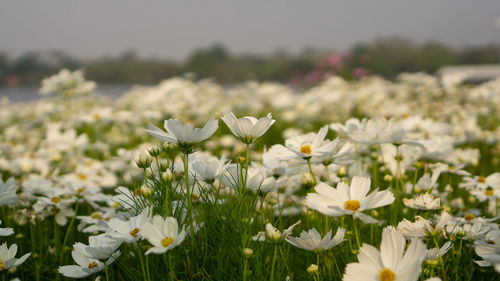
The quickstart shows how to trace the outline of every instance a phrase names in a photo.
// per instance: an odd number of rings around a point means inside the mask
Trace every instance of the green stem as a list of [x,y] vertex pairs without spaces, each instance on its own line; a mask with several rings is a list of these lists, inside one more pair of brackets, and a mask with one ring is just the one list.
[[54,214],[54,234],[55,244],[56,252],[59,253],[60,253],[60,247],[59,238],[58,227],[55,216]]
[[287,275],[290,276],[290,271],[285,258],[281,247],[279,247],[280,254],[287,271]]
[[109,281],[108,268],[108,266],[106,266],[105,269],[106,281]]
[[142,274],[144,278],[145,281],[147,281],[147,277],[146,273],[143,259],[142,255],[143,255],[139,244],[137,242],[136,245],[138,250],[138,254],[140,262]]
[[447,280],[446,275],[444,264],[440,250],[440,248],[435,237],[434,236],[433,240],[436,247],[439,258],[439,261],[441,266],[443,277],[445,281]]
[[246,149],[245,166],[245,171],[244,184],[244,188],[248,187],[247,186],[248,171],[250,163],[250,144],[246,144]]
[[308,159],[306,159],[308,165],[309,171],[313,178],[313,183],[315,187],[317,184],[318,183],[314,173],[313,172],[310,159],[309,157]]
[[64,249],[66,245],[70,233],[74,224],[75,219],[77,215],[79,204],[78,200],[77,199],[75,206],[74,214],[67,229],[63,242],[62,246],[62,250],[60,254],[60,260],[62,261],[64,254]]
[[174,275],[174,270],[171,259],[171,255],[169,253],[168,257],[169,269],[169,275],[171,280],[173,281],[175,280]]
[[321,272],[320,263],[320,256],[318,252],[316,255],[316,264],[318,267],[318,271],[317,276],[318,274],[318,279],[322,279],[320,277],[320,270]]
[[186,194],[188,203],[187,218],[188,220],[189,218],[190,226],[190,239],[192,242],[194,248],[194,241],[195,241],[194,237],[194,233],[193,220],[191,216],[193,208],[192,203],[192,197],[189,182],[189,164],[188,155],[186,152],[184,155],[184,169],[186,188]]
[[269,280],[272,281],[274,281],[274,273],[276,260],[278,245],[279,244],[275,244],[274,249],[274,251],[272,261],[271,275]]
[[148,281],[152,280],[150,279],[149,264],[149,256],[146,255],[146,262],[145,260],[146,266],[146,273],[147,279]]
[[355,218],[353,216],[353,221],[355,236],[358,250],[361,247],[360,244],[358,229],[358,224]]
[[248,263],[248,258],[245,257],[243,272],[243,281],[246,281],[247,279]]

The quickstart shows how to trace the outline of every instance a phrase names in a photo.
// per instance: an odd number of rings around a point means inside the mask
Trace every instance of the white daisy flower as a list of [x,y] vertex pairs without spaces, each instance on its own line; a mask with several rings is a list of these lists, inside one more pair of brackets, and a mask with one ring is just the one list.
[[403,202],[407,207],[415,209],[424,210],[432,210],[439,209],[440,207],[440,198],[433,199],[435,198],[430,194],[425,193],[420,195],[413,199],[414,198],[411,199],[403,198]]
[[203,141],[207,139],[214,134],[218,127],[218,121],[213,118],[207,122],[203,128],[194,128],[190,125],[183,125],[178,119],[173,119],[165,120],[164,127],[167,131],[166,132],[155,126],[151,124],[148,125],[148,130],[145,131],[156,138],[160,139],[160,140],[178,144],[181,149],[185,152],[191,152],[192,146]]
[[119,239],[126,243],[132,243],[142,238],[141,230],[143,225],[150,220],[151,212],[151,208],[147,207],[138,215],[130,218],[126,221],[122,220],[118,218],[114,218],[110,219],[108,223],[109,229],[109,234],[114,238]]
[[362,211],[382,207],[393,203],[395,199],[394,195],[388,190],[380,191],[376,190],[367,196],[370,189],[370,179],[365,177],[354,177],[350,186],[343,182],[337,184],[337,188],[331,187],[323,183],[318,184],[315,188],[316,193],[309,193],[306,198],[306,205],[310,208],[329,216],[336,216],[351,215],[355,218],[359,218],[366,223],[375,223],[378,221],[368,215],[362,213]]
[[297,225],[301,223],[301,221],[300,220],[295,223],[282,232],[275,227],[270,223],[267,223],[265,227],[266,229],[265,231],[261,231],[259,232],[254,236],[251,238],[255,241],[259,241],[261,242],[266,241],[274,243],[279,243],[285,240],[291,234],[293,230]]
[[142,228],[142,236],[154,246],[148,250],[145,254],[147,255],[151,253],[157,254],[161,254],[166,252],[174,248],[185,240],[186,232],[184,228],[179,232],[179,227],[177,221],[174,217],[166,217],[164,220],[161,216],[157,215],[153,217],[152,221],[144,224]]
[[15,258],[18,248],[17,244],[12,244],[9,249],[7,245],[7,243],[3,243],[0,247],[0,271],[7,270],[14,267],[17,267],[23,263],[31,254],[31,253],[26,254],[19,258]]
[[[14,230],[11,228],[0,228],[0,236],[9,236],[13,234],[14,234]],[[0,219],[0,226],[2,222]]]
[[418,280],[421,268],[421,264],[426,255],[426,246],[419,240],[415,239],[411,241],[405,252],[406,241],[403,235],[390,226],[385,228],[382,235],[382,241],[380,247],[380,251],[371,245],[364,243],[359,250],[358,259],[358,263],[348,263],[343,279],[345,281],[356,281],[360,280],[371,281],[393,281],[397,280],[414,281]]
[[294,246],[308,251],[319,252],[329,249],[339,244],[346,240],[344,239],[345,229],[343,228],[338,228],[335,236],[332,239],[332,230],[329,230],[326,235],[322,238],[319,232],[314,228],[307,231],[301,231],[300,237],[296,237],[290,236],[286,238],[286,241]]

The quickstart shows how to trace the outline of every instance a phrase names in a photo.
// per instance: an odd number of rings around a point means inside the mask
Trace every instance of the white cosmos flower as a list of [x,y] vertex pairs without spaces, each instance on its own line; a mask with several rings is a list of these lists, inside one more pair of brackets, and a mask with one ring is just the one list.
[[439,217],[435,216],[434,220],[437,222],[435,223],[420,216],[416,216],[416,221],[412,222],[405,218],[399,223],[397,227],[398,231],[402,233],[407,239],[416,238],[422,238],[430,236],[439,233],[445,234],[445,230],[446,226],[452,217],[450,214],[445,211],[443,211]]
[[316,133],[310,133],[303,135],[297,135],[290,138],[285,141],[285,146],[281,145],[274,145],[269,152],[277,158],[281,160],[304,159],[316,159],[312,162],[322,161],[326,157],[335,153],[334,149],[335,149],[339,142],[338,138],[332,141],[325,141],[325,138],[328,132],[328,126],[324,126]]
[[461,225],[453,224],[449,223],[446,227],[447,232],[455,235],[459,235],[465,240],[475,240],[482,239],[491,228],[479,221],[472,223],[466,223]]
[[306,198],[306,205],[310,208],[329,216],[336,216],[351,215],[355,218],[359,218],[366,223],[375,223],[378,221],[368,215],[362,213],[362,211],[377,208],[391,204],[395,199],[394,195],[389,190],[380,191],[376,190],[367,196],[370,189],[370,179],[366,177],[354,177],[350,186],[343,182],[337,184],[337,188],[331,187],[323,183],[318,184],[315,188],[316,193],[309,193]]
[[[86,277],[103,270],[106,266],[111,264],[121,255],[121,251],[110,251],[112,252],[104,251],[96,251],[95,244],[94,247],[80,243],[76,243],[73,247],[72,256],[77,265],[60,266],[58,269],[59,273],[60,273],[66,277],[73,278],[82,278]],[[104,262],[100,261],[100,259],[108,259]],[[92,244],[96,243],[96,240],[92,240]],[[113,244],[113,247],[109,247],[110,249],[112,248],[116,249]],[[106,252],[106,256],[102,254]],[[89,243],[91,240],[89,237]],[[98,237],[97,240],[101,240]]]
[[161,254],[166,252],[174,248],[185,240],[186,232],[183,228],[179,233],[179,227],[177,221],[174,217],[166,217],[164,220],[161,216],[157,215],[153,217],[152,222],[148,222],[143,225],[142,229],[142,233],[143,237],[149,241],[153,246],[145,254],[147,255],[151,253],[157,254]]
[[416,239],[412,240],[405,252],[406,239],[391,226],[384,228],[382,236],[382,241],[380,247],[380,251],[371,245],[364,243],[359,250],[358,259],[358,263],[348,263],[345,273],[343,277],[343,281],[356,281],[360,280],[369,281],[393,281],[397,280],[412,281],[418,280],[422,262],[426,255],[426,247],[420,240]]
[[218,127],[218,121],[213,118],[207,122],[203,128],[194,128],[190,125],[183,125],[178,119],[173,119],[165,120],[164,127],[167,131],[166,132],[155,126],[151,124],[148,125],[148,130],[145,131],[156,138],[160,139],[160,140],[178,144],[181,149],[189,149],[194,145],[203,141],[207,139],[214,134]]
[[[225,154],[219,159],[215,157],[206,157],[203,155],[192,159],[194,160],[188,159],[190,160],[191,170],[190,175],[192,178],[196,178],[196,180],[203,181],[207,183],[214,183],[215,179],[220,179],[225,171],[229,164],[227,160]],[[197,155],[195,153],[191,155]]]
[[23,263],[31,254],[31,253],[26,254],[24,255],[20,258],[19,259],[15,258],[18,248],[17,244],[12,244],[9,249],[7,245],[7,243],[3,243],[0,247],[0,271],[6,270],[15,267],[17,267]]
[[[246,188],[255,192],[260,191],[265,192],[269,192],[274,190],[282,186],[286,183],[287,178],[280,178],[277,180],[273,177],[266,177],[266,173],[267,169],[262,166],[251,165],[248,170],[248,174],[246,176]],[[240,166],[235,164],[231,164],[227,169],[226,174],[222,177],[222,181],[226,186],[238,189],[239,186],[244,184],[245,175],[246,171],[242,171],[242,175],[240,178],[240,171],[239,173]]]
[[413,199],[411,199],[403,198],[403,202],[407,207],[415,209],[424,210],[432,210],[439,209],[440,207],[440,198],[433,199],[435,198],[430,194],[425,193]]
[[[11,228],[0,228],[0,236],[9,236],[13,234],[14,234],[14,230]],[[0,219],[0,226],[2,222]]]
[[495,231],[494,236],[495,237],[491,237],[491,240],[487,242],[480,241],[476,241],[475,251],[477,255],[483,259],[481,260],[476,260],[475,263],[482,267],[486,267],[494,265],[496,267],[500,265],[500,232]]
[[231,112],[223,115],[221,118],[226,124],[233,134],[243,142],[247,144],[253,143],[256,139],[264,134],[276,120],[272,119],[271,113],[268,113],[267,116],[259,119],[254,118],[256,117],[247,116],[240,118],[238,118]]
[[426,252],[426,255],[425,260],[435,260],[439,259],[439,255],[443,256],[445,254],[452,248],[452,243],[449,241],[448,241],[441,247],[439,252],[438,253],[437,248],[428,249]]
[[307,231],[301,231],[300,237],[296,237],[290,236],[286,238],[286,241],[296,247],[309,251],[320,252],[331,248],[346,240],[344,239],[345,229],[343,228],[338,228],[336,234],[332,239],[332,230],[329,230],[327,234],[322,238],[319,232],[314,228]]
[[139,215],[129,218],[127,222],[118,218],[114,218],[110,219],[108,223],[110,236],[121,240],[126,243],[132,243],[142,238],[141,230],[143,225],[150,220],[151,213],[151,209],[147,206]]
[[259,232],[254,236],[251,238],[255,241],[259,241],[261,242],[266,241],[274,243],[278,243],[281,242],[289,236],[297,225],[301,223],[301,219],[282,232],[279,230],[270,223],[267,223],[265,227],[266,229],[265,231],[261,231]]

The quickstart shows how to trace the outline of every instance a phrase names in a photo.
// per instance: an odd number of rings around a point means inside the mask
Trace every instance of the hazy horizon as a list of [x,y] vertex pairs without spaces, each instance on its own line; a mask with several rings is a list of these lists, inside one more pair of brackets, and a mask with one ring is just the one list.
[[405,0],[397,1],[386,0],[370,1],[322,1],[312,2],[296,0],[238,2],[227,0],[200,2],[188,0],[182,2],[115,0],[104,2],[96,0],[78,1],[48,0],[44,1],[16,1],[0,3],[0,51],[7,51],[9,55],[17,56],[28,51],[60,50],[70,55],[85,59],[121,53],[127,50],[133,50],[143,57],[158,57],[179,60],[183,59],[194,50],[220,43],[236,54],[269,54],[280,48],[291,53],[296,53],[308,47],[337,50],[344,50],[359,42],[369,42],[376,38],[398,36],[420,43],[430,40],[439,41],[454,47],[476,46],[489,43],[500,42],[500,32],[494,22],[500,15],[500,1],[487,0],[478,2],[466,0],[418,1]]

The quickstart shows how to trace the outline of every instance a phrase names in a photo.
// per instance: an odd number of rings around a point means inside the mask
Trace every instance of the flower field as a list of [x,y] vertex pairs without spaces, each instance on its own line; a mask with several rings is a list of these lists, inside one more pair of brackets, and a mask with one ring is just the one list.
[[311,88],[299,89],[282,84],[249,82],[226,87],[208,80],[195,81],[185,78],[172,78],[154,86],[137,86],[115,101],[97,94],[95,82],[86,80],[81,71],[63,71],[42,81],[40,92],[44,99],[19,104],[0,99],[0,274],[3,280],[63,280],[75,278],[90,280],[362,280],[498,280],[500,273],[499,199],[500,195],[500,78],[477,85],[464,85],[459,75],[440,78],[423,74],[400,74],[395,82],[373,77],[349,82],[335,76]]

